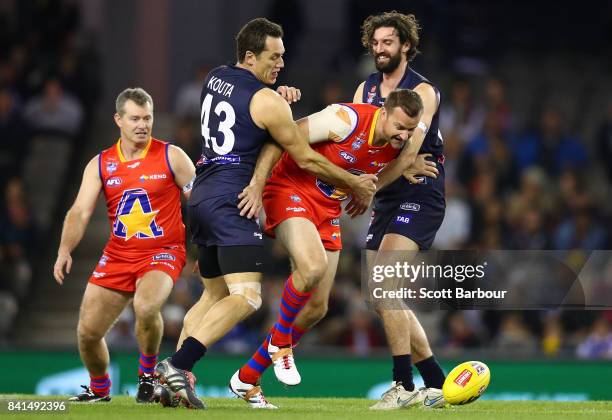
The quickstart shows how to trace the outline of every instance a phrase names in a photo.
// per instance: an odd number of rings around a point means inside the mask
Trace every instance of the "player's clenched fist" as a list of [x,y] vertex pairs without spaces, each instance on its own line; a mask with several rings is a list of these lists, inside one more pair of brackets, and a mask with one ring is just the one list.
[[301,99],[301,93],[300,89],[293,87],[283,85],[278,87],[276,91],[279,94],[290,104],[297,102]]

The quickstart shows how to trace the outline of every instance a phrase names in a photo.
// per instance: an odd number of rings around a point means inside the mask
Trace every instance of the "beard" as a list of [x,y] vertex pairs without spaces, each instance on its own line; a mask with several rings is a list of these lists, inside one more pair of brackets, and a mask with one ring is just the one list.
[[[390,73],[396,70],[401,62],[401,56],[402,52],[400,50],[396,55],[390,56],[386,54],[380,54],[375,57],[375,66],[377,70],[383,73]],[[380,56],[385,56],[389,57],[388,62],[384,63],[379,63],[377,59]]]

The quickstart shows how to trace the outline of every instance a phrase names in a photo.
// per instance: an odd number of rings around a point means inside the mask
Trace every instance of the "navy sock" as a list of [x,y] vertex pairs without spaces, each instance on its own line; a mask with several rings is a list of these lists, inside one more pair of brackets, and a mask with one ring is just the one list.
[[445,375],[441,367],[434,356],[432,356],[419,362],[415,363],[415,365],[423,378],[426,387],[430,388],[434,388],[441,389],[445,380]]
[[397,382],[401,382],[404,388],[408,391],[414,391],[414,386],[412,373],[412,369],[411,354],[394,356],[393,357],[393,380]]
[[197,340],[190,336],[185,339],[182,344],[180,349],[172,356],[171,361],[172,365],[177,368],[190,371],[193,369],[194,364],[204,356],[207,350],[206,346],[205,346]]

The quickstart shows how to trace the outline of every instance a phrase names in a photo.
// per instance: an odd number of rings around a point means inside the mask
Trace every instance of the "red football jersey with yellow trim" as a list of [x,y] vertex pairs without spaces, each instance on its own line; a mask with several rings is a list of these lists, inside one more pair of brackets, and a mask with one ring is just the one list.
[[[356,114],[357,123],[352,133],[343,140],[339,142],[328,141],[312,145],[313,149],[324,156],[334,164],[356,175],[365,174],[375,174],[381,171],[389,162],[397,157],[401,150],[395,149],[388,143],[380,147],[372,146],[375,124],[380,108],[367,104],[352,104],[341,104]],[[313,197],[323,197],[335,202],[344,200],[348,197],[349,193],[325,182],[298,167],[295,161],[285,152],[275,167],[267,184],[281,186],[286,184],[285,178],[300,186],[300,193],[306,193]]]
[[107,205],[111,234],[105,252],[116,252],[129,255],[137,255],[147,250],[163,248],[185,249],[185,227],[182,220],[180,196],[180,190],[174,180],[174,175],[170,166],[168,156],[168,143],[151,138],[141,157],[137,159],[126,161],[120,149],[120,140],[113,146],[101,152],[99,156],[99,172]]

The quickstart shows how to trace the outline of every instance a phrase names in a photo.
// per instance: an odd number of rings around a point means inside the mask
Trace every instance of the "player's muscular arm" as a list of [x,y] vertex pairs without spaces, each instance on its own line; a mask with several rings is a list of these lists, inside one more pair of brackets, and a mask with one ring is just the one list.
[[66,274],[70,272],[72,263],[71,252],[78,244],[82,238],[95,206],[97,199],[102,187],[102,184],[99,176],[98,163],[99,156],[95,156],[87,165],[84,171],[82,182],[75,202],[67,213],[64,222],[58,254],[56,262],[54,266],[54,276],[57,282],[61,285],[64,279],[64,267],[66,270]]
[[365,175],[358,177],[347,172],[332,163],[322,155],[316,152],[309,146],[308,142],[300,132],[292,117],[291,111],[287,103],[271,90],[263,89],[254,96],[251,105],[251,114],[256,124],[264,126],[272,136],[289,154],[293,158],[300,168],[309,172],[316,176],[341,188],[350,188],[354,194],[368,198],[375,190],[370,182],[377,177]]
[[[433,162],[425,161],[426,156],[422,156],[417,162],[417,156],[427,132],[423,128],[417,127],[409,141],[400,154],[397,159],[391,162],[379,175],[377,188],[381,189],[397,179],[400,175],[404,174],[411,182],[415,183],[419,182],[413,176],[421,174],[429,176],[432,173],[437,174],[437,170],[433,171],[431,169],[436,166]],[[420,120],[426,127],[430,127],[433,116],[437,110],[438,106],[438,101],[437,96],[432,86],[425,83],[421,83],[413,90],[418,93],[422,100],[424,108]]]
[[181,188],[186,198],[189,198],[194,178],[195,178],[195,167],[186,153],[180,148],[170,144],[168,151],[168,156],[171,168],[174,175],[175,182],[178,187]]
[[267,141],[262,148],[260,153],[250,182],[238,196],[239,201],[238,206],[241,216],[245,216],[250,219],[259,214],[262,206],[262,196],[266,181],[270,174],[274,166],[278,161],[282,154],[282,149],[278,144],[273,141]]
[[362,99],[363,97],[363,91],[365,83],[365,81],[358,86],[355,92],[353,100],[353,103],[363,103]]

